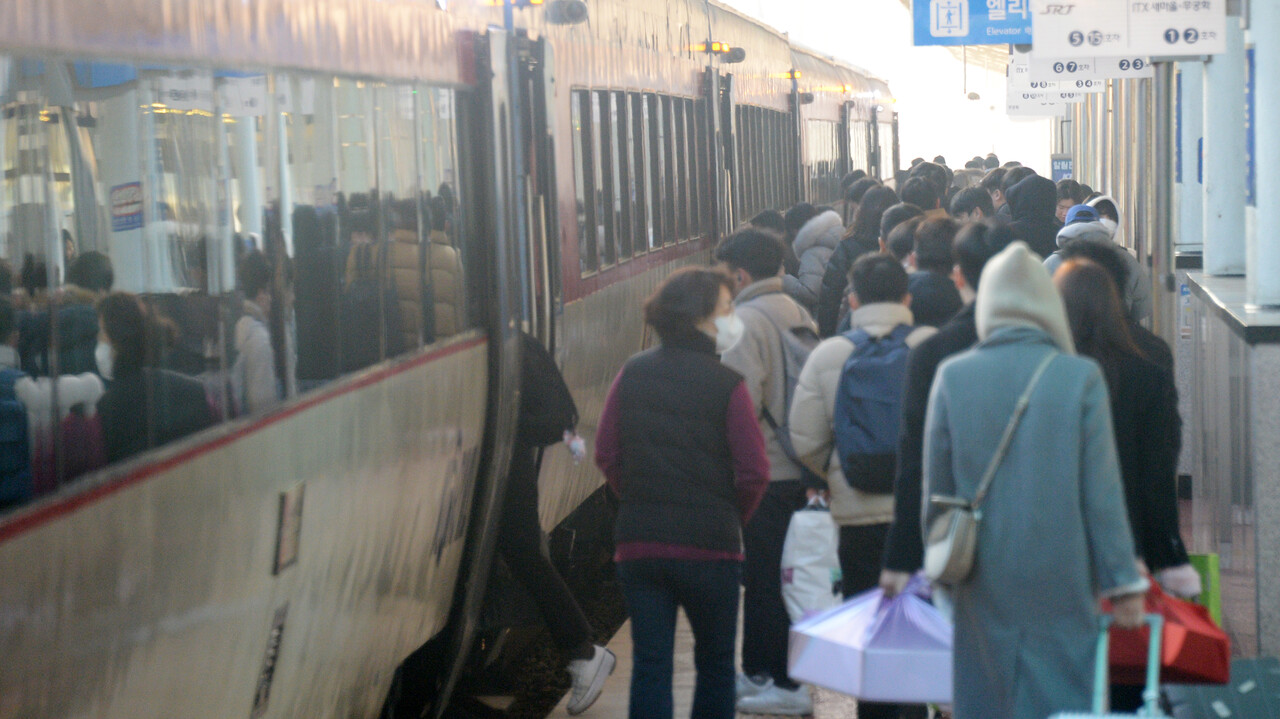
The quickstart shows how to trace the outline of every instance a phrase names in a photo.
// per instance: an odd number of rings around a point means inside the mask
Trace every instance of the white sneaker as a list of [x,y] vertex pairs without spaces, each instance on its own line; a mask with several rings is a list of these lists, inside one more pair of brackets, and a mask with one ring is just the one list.
[[744,714],[802,716],[813,714],[813,704],[809,688],[803,685],[791,690],[781,688],[772,684],[754,696],[740,697],[736,703],[737,711]]
[[772,678],[765,676],[750,676],[740,672],[736,676],[736,698],[739,699],[750,696],[754,696],[773,686],[773,682]]
[[570,698],[566,708],[569,715],[577,715],[585,711],[599,698],[606,680],[614,670],[616,663],[616,656],[606,648],[596,645],[593,656],[589,659],[572,660],[567,666],[572,678],[572,685]]

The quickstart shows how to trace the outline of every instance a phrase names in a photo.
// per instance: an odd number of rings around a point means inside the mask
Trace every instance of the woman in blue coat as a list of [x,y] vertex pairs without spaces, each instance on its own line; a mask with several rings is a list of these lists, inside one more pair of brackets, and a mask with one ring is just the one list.
[[[1137,626],[1147,582],[1139,574],[1127,518],[1105,380],[1096,362],[1075,355],[1062,302],[1039,258],[1017,241],[986,265],[976,302],[979,345],[942,363],[931,392],[925,431],[924,496],[944,495],[972,499],[1018,401],[1045,356],[1054,356],[1031,395],[1030,404],[993,479],[982,510],[973,573],[950,589],[955,606],[954,706],[956,719],[1041,719],[1060,711],[1086,711],[1090,705],[1099,597],[1112,598],[1119,626]],[[926,508],[925,526],[938,515],[937,507]]]

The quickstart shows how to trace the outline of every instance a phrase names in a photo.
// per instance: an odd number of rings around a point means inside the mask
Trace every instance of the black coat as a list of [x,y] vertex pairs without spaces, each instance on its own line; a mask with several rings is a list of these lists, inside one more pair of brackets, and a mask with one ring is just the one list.
[[953,281],[944,274],[935,271],[923,270],[910,274],[908,288],[911,298],[910,307],[916,326],[925,325],[933,327],[940,327],[956,315],[963,305],[962,299]]
[[921,526],[924,427],[930,391],[938,366],[948,357],[971,348],[978,341],[974,303],[970,303],[934,335],[913,349],[908,357],[906,381],[903,394],[898,463],[894,489],[894,519],[885,544],[884,567],[895,571],[914,572],[923,564],[923,542]]
[[819,296],[817,312],[817,319],[820,335],[825,338],[835,334],[841,318],[841,308],[846,305],[846,291],[848,287],[848,273],[855,261],[864,254],[879,251],[878,238],[861,238],[845,237],[840,242],[829,259]]
[[186,436],[212,425],[214,418],[202,384],[198,381],[180,374],[165,370],[145,369],[120,375],[111,381],[98,406],[106,454],[109,462],[120,461],[152,447],[158,447]]
[[1138,357],[1128,357],[1107,373],[1114,431],[1135,547],[1152,571],[1185,564],[1189,561],[1180,533],[1176,492],[1177,463],[1181,447],[1182,422],[1178,410],[1178,398],[1172,374],[1155,363]]
[[1015,239],[1025,241],[1030,249],[1046,259],[1057,250],[1057,235],[1063,225],[1055,217],[1057,198],[1057,188],[1051,180],[1038,176],[1029,176],[1009,189],[1008,202],[1013,220],[1010,226]]

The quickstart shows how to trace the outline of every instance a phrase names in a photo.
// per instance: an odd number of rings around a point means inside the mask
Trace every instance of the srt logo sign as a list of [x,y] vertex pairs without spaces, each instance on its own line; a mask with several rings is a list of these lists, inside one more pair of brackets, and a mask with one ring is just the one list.
[[1044,5],[1041,15],[1066,16],[1071,14],[1075,8],[1074,4],[1052,3]]

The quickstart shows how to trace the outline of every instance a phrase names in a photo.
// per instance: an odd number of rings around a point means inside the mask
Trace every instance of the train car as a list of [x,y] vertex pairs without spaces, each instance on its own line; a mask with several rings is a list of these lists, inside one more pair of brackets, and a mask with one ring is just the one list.
[[[883,140],[853,141],[891,97],[863,73],[791,46],[784,36],[715,2],[555,2],[514,5],[412,0],[108,0],[89,12],[69,0],[14,0],[0,7],[0,182],[0,281],[14,275],[14,356],[28,375],[0,400],[0,450],[28,456],[26,483],[0,515],[0,716],[374,716],[384,704],[397,666],[424,644],[443,654],[434,699],[446,697],[470,648],[489,567],[518,400],[519,330],[552,347],[580,407],[582,433],[590,439],[608,385],[626,357],[650,343],[640,318],[640,302],[673,268],[709,262],[713,244],[760,209],[829,198],[831,178],[855,166],[892,168],[875,154]],[[603,489],[599,473],[560,447],[544,454],[539,518],[552,531]],[[94,310],[110,286],[126,316]],[[113,272],[105,286],[94,277],[105,257]],[[807,69],[825,88],[799,87]]]

